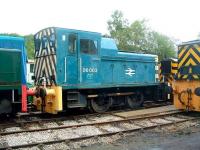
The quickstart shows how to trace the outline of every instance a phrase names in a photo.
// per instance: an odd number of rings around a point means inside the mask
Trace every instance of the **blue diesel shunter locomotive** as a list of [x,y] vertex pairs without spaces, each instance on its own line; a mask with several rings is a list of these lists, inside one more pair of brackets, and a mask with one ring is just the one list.
[[122,51],[118,49],[114,40],[109,38],[102,37],[100,33],[69,29],[61,28],[51,27],[42,30],[35,34],[34,38],[35,46],[35,59],[34,78],[36,87],[35,92],[34,104],[38,110],[42,110],[42,111],[55,114],[60,111],[66,110],[68,108],[76,108],[87,107],[96,112],[103,112],[114,106],[127,105],[132,108],[142,105],[145,99],[158,99],[159,88],[158,77],[158,65],[157,67],[158,58],[156,55],[131,53]]

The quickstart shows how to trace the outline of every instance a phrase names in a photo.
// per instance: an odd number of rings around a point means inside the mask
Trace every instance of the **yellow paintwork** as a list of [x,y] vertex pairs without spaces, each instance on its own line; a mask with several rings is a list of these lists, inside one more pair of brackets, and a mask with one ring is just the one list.
[[158,69],[159,78],[159,82],[165,82],[163,80],[163,76],[161,72],[161,63],[158,64],[159,71]]
[[173,75],[177,73],[178,69],[178,62],[173,62],[172,60],[171,65],[171,74]]
[[[174,97],[174,104],[177,109],[180,109],[187,110],[187,106],[189,106],[188,109],[190,111],[200,111],[200,96],[195,95],[194,92],[197,87],[200,87],[200,81],[192,80],[194,81],[181,80],[179,81],[173,81],[172,84],[173,91]],[[188,103],[188,95],[187,90],[191,90],[191,101],[190,99]],[[180,101],[178,97],[179,97],[181,92],[182,92],[181,97],[181,101]],[[182,100],[183,103],[181,103]]]
[[[193,72],[193,67],[195,66],[199,66],[200,64],[200,47],[199,45],[192,42],[185,45],[180,45],[178,48],[178,73],[177,71],[178,78],[177,80],[173,80],[172,83],[173,92],[174,98],[174,104],[177,109],[181,109],[191,111],[200,111],[200,96],[197,96],[194,92],[196,88],[200,87],[200,81],[199,74],[198,74],[195,72]],[[186,74],[180,74],[182,73],[181,70],[182,68],[186,68],[188,69],[188,73]]]
[[[62,101],[62,87],[58,86],[50,86],[52,87],[47,87],[46,89],[45,106],[45,112],[53,114],[57,114],[58,112],[63,110]],[[41,110],[41,107],[42,101],[40,97],[38,98],[34,97],[34,104],[37,108],[37,110]]]
[[161,69],[161,63],[159,63],[159,80],[160,82],[164,82],[164,81],[169,83],[171,85],[173,79],[174,81],[174,75],[177,73],[178,69],[178,62],[175,60],[171,60],[170,71],[170,73],[168,74],[163,75]]
[[[181,47],[179,47],[179,51],[181,52],[178,54],[178,58],[182,57],[183,53],[186,51],[187,47],[184,47],[184,49],[181,50]],[[181,50],[181,51],[180,50]]]
[[174,67],[178,67],[178,62],[171,62],[171,66]]

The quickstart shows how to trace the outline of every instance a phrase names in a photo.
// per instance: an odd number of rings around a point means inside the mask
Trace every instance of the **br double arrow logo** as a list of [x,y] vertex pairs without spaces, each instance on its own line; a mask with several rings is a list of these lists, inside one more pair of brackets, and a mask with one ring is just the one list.
[[130,68],[129,67],[126,71],[125,69],[125,74],[131,76],[133,76],[135,74],[135,70],[134,70]]

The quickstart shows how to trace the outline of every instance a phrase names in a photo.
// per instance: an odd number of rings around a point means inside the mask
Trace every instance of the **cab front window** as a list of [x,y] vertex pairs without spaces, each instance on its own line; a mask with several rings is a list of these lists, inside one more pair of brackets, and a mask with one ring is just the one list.
[[80,50],[82,53],[91,54],[97,54],[97,41],[96,40],[86,39],[81,39],[80,42]]

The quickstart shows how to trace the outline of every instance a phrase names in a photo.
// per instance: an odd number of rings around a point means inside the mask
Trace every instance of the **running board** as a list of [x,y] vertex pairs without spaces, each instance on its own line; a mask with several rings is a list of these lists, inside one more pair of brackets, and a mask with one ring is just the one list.
[[[126,96],[136,94],[133,92],[126,92],[124,93],[113,93],[105,94],[105,96]],[[95,94],[91,94],[93,95],[88,95],[87,98],[93,98],[98,97],[101,95]]]

